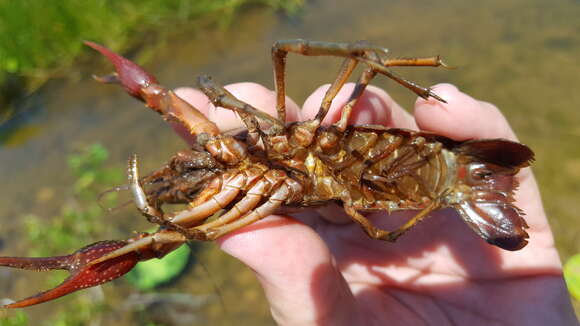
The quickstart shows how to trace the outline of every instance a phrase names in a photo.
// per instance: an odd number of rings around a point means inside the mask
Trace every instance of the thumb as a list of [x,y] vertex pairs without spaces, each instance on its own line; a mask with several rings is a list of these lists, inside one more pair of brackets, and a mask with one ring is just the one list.
[[224,251],[242,261],[254,271],[264,290],[274,319],[280,325],[313,325],[328,324],[337,325],[348,322],[356,314],[353,310],[356,305],[352,294],[346,282],[337,268],[326,244],[311,228],[291,218],[282,216],[271,216],[221,238],[218,242]]

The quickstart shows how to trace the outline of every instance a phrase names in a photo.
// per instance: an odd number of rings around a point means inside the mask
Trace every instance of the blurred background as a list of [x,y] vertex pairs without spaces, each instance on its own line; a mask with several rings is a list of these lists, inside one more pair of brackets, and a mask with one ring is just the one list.
[[[475,1],[375,0],[343,1],[320,0],[90,1],[22,1],[0,0],[0,217],[0,255],[52,255],[68,253],[97,240],[127,238],[134,231],[147,231],[152,229],[131,205],[108,212],[99,206],[116,207],[129,198],[126,194],[113,192],[96,201],[100,193],[125,182],[125,161],[133,153],[138,153],[143,173],[159,167],[174,153],[186,146],[156,114],[147,110],[117,88],[94,83],[90,75],[108,73],[112,68],[99,54],[80,44],[83,39],[101,43],[147,67],[167,88],[194,85],[195,76],[208,73],[222,84],[251,80],[273,88],[270,45],[278,39],[299,38],[329,41],[352,41],[364,39],[390,49],[393,56],[419,56],[442,55],[446,62],[459,69],[398,69],[400,74],[425,86],[447,81],[479,99],[494,103],[504,112],[522,142],[536,151],[535,172],[562,260],[569,263],[569,287],[578,289],[580,282],[580,228],[576,214],[580,191],[580,64],[580,2],[573,0],[506,0]],[[251,272],[210,244],[195,243],[170,257],[170,263],[146,265],[127,277],[46,304],[19,311],[0,311],[0,325],[227,325],[236,322],[251,325],[273,325],[265,299]],[[319,85],[332,81],[341,60],[329,58],[306,58],[290,55],[287,92],[299,104]],[[0,273],[0,298],[19,299],[58,284],[66,274],[43,274],[1,268]],[[373,83],[384,88],[405,107],[412,107],[416,96],[382,77]]]

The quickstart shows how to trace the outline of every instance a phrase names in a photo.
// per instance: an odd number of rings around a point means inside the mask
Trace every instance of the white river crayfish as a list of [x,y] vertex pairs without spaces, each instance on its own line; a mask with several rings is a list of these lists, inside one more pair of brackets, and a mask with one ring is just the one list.
[[[188,241],[212,240],[280,211],[320,206],[336,202],[373,239],[393,241],[435,210],[450,207],[455,209],[471,229],[487,242],[507,250],[519,250],[527,244],[526,224],[522,211],[513,204],[517,172],[533,160],[533,153],[526,145],[503,139],[488,139],[457,141],[436,134],[372,125],[349,125],[352,109],[371,80],[378,74],[385,75],[422,97],[445,101],[430,90],[394,74],[390,67],[403,66],[445,66],[439,57],[413,58],[388,58],[386,49],[365,42],[335,43],[298,40],[277,41],[272,47],[277,117],[272,116],[238,99],[206,75],[198,78],[199,86],[215,106],[235,111],[247,129],[236,135],[222,134],[217,126],[194,107],[159,84],[156,79],[134,63],[102,46],[91,42],[84,42],[108,58],[116,68],[116,74],[95,78],[100,82],[121,84],[127,92],[163,117],[186,128],[195,140],[192,147],[173,156],[166,165],[144,177],[139,177],[136,156],[128,161],[129,186],[138,210],[152,223],[159,225],[158,231],[139,235],[127,240],[96,242],[69,255],[43,258],[0,257],[0,266],[37,270],[65,269],[71,274],[65,281],[53,289],[4,306],[8,308],[24,307],[48,301],[78,290],[106,283],[127,273],[140,261],[163,257]],[[287,123],[285,105],[285,66],[288,52],[309,56],[334,56],[345,58],[338,75],[326,93],[315,118],[311,120]],[[321,125],[335,96],[360,63],[364,68],[337,122],[329,126]],[[388,231],[376,227],[362,214],[373,211],[392,212],[398,210],[416,210],[417,214],[397,230]],[[173,213],[164,213],[163,204],[187,204],[186,209]]]

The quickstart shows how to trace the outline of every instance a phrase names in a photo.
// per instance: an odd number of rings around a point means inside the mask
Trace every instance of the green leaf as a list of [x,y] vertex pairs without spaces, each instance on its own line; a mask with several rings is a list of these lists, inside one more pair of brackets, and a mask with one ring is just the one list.
[[13,314],[11,314],[0,319],[0,326],[24,326],[28,325],[28,319],[27,315],[23,312],[22,311],[18,311]]
[[191,255],[189,247],[185,245],[165,256],[163,259],[154,259],[140,263],[129,273],[127,275],[125,279],[140,290],[149,290],[169,282],[179,275],[187,266]]
[[572,295],[576,300],[580,300],[580,253],[573,256],[568,259],[564,266],[564,277],[566,281],[569,290]]

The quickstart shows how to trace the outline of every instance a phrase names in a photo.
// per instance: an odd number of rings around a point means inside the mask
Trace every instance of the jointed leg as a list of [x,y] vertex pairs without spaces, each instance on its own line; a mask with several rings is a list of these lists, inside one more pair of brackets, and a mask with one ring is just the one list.
[[200,86],[200,90],[206,95],[207,95],[214,105],[226,108],[238,113],[242,118],[242,119],[249,131],[255,131],[260,130],[256,117],[261,119],[273,125],[280,127],[284,127],[284,123],[264,112],[255,108],[249,104],[237,99],[234,95],[229,92],[222,86],[218,84],[209,77],[207,76],[198,76],[198,82]]
[[414,92],[419,96],[426,98],[430,96],[444,102],[444,100],[429,90],[394,74],[386,67],[403,66],[428,66],[435,67],[442,66],[447,67],[441,60],[439,56],[420,58],[397,58],[391,59],[382,57],[389,51],[385,48],[374,46],[367,42],[362,41],[351,43],[338,43],[309,41],[299,39],[293,40],[277,41],[272,48],[272,56],[274,68],[275,83],[275,87],[277,95],[277,109],[279,117],[282,121],[285,115],[285,81],[284,77],[287,53],[291,52],[307,56],[334,56],[350,58],[367,64],[371,70],[381,73]]
[[260,179],[246,194],[246,196],[239,201],[227,212],[213,221],[205,223],[197,228],[205,232],[209,229],[219,227],[231,222],[249,212],[256,207],[266,193],[268,193],[272,185],[265,179]]
[[372,69],[396,81],[396,82],[412,91],[419,96],[425,99],[432,97],[442,102],[446,103],[446,101],[434,93],[428,88],[423,87],[411,81],[405,79],[395,74],[386,67],[405,66],[437,67],[441,66],[447,68],[451,68],[443,62],[439,56],[432,56],[434,57],[414,58],[396,58],[392,59],[360,58],[361,62],[365,62]]
[[[344,131],[348,125],[349,119],[353,108],[370,82],[376,75],[377,71],[372,68],[367,68],[360,77],[347,103],[343,108],[340,120],[334,124],[339,130]],[[322,120],[327,112],[333,99],[344,84],[358,62],[354,59],[346,59],[342,66],[340,74],[325,95],[323,102],[316,118]],[[372,60],[380,62],[385,66],[438,66],[442,65],[447,67],[438,57],[418,58],[408,58],[386,59],[382,61],[376,54]],[[445,103],[445,101],[429,90],[414,83],[406,80],[381,67],[381,72],[399,83],[404,86],[410,89],[420,96],[424,98],[431,96]],[[352,61],[352,66],[348,71],[347,64]],[[322,115],[322,119],[318,118]]]
[[440,203],[436,200],[423,209],[398,229],[393,231],[387,231],[376,227],[365,217],[361,214],[352,206],[345,206],[345,212],[353,218],[356,222],[360,224],[363,229],[371,238],[376,239],[384,240],[392,242],[394,241],[404,233],[414,226],[433,211],[440,208]]
[[315,119],[320,123],[322,122],[329,110],[333,100],[346,82],[359,62],[353,59],[348,58],[344,60],[344,61],[337,77],[326,92],[323,99],[320,107]]
[[[278,41],[272,46],[273,60],[277,62],[283,61],[289,51],[306,56],[325,56],[348,57],[359,56],[369,52],[384,54],[388,53],[388,49],[383,47],[375,46],[366,41],[361,41],[346,43],[332,42],[316,41],[312,41],[300,39],[296,39],[292,40],[286,40]],[[285,62],[281,62],[282,74]]]
[[422,98],[427,99],[428,97],[432,97],[446,104],[446,101],[434,93],[428,88],[419,85],[414,82],[405,79],[397,75],[385,67],[379,64],[374,64],[373,62],[363,59],[360,60],[368,64],[377,72],[382,74],[392,79],[401,85],[412,91],[416,94]]
[[254,209],[247,215],[230,223],[214,228],[206,228],[204,224],[193,229],[203,232],[205,235],[207,240],[213,240],[218,238],[223,235],[255,222],[265,217],[274,213],[283,204],[285,200],[291,196],[291,188],[284,182],[268,199],[264,204]]
[[447,65],[441,60],[440,56],[431,56],[433,57],[413,58],[398,58],[388,59],[382,60],[382,65],[386,67],[401,66],[414,66],[433,67],[437,67],[442,66],[449,69],[453,69]]
[[162,231],[151,234],[140,234],[138,239],[132,240],[129,243],[118,249],[91,261],[86,265],[88,266],[95,265],[105,261],[113,259],[128,254],[135,252],[143,254],[143,257],[139,257],[142,261],[154,257],[146,257],[153,254],[155,258],[160,258],[172,250],[162,250],[163,247],[178,247],[188,240],[181,232],[166,230]]
[[[287,53],[291,52],[307,56],[336,56],[350,58],[356,55],[361,55],[366,51],[384,53],[389,52],[385,48],[373,46],[366,42],[362,41],[351,43],[339,43],[311,41],[298,39],[294,40],[277,41],[272,48],[272,57],[274,69],[274,77],[275,89],[277,96],[277,105],[278,119],[285,122],[285,70]],[[341,69],[339,76],[335,82],[336,83],[343,79],[342,83],[340,87],[332,87],[328,90],[335,88],[337,93],[356,65],[356,62],[348,62],[352,60],[346,60]],[[322,113],[318,112],[317,119],[322,115],[321,121],[326,113]],[[327,92],[325,99],[335,97]]]
[[189,209],[179,212],[171,218],[171,222],[185,226],[199,223],[225,207],[233,200],[237,197],[241,190],[246,185],[246,177],[244,174],[240,173],[222,182],[215,181],[215,184],[209,186],[213,188],[222,188],[204,202]]
[[376,72],[371,69],[366,69],[360,77],[356,84],[354,89],[351,94],[347,103],[343,108],[341,114],[341,119],[334,124],[338,130],[343,131],[347,128],[352,110],[368,85],[371,80],[376,76]]

